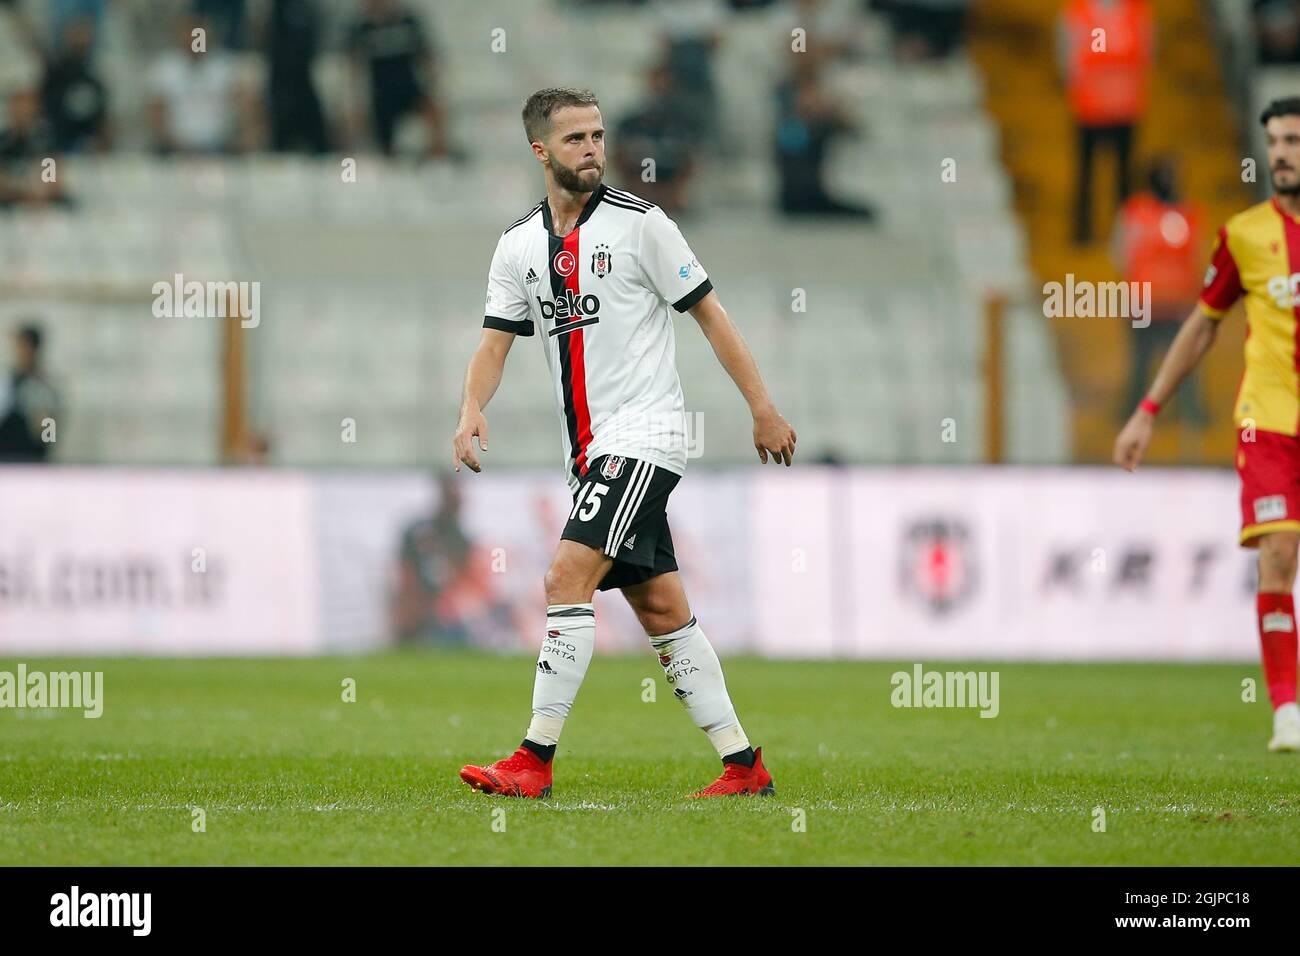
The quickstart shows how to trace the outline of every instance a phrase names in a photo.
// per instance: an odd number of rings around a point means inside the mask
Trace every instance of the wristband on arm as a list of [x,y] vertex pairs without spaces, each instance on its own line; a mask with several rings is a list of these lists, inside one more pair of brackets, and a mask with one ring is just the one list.
[[1161,405],[1149,398],[1144,397],[1139,404],[1139,409],[1147,412],[1154,417],[1161,411]]

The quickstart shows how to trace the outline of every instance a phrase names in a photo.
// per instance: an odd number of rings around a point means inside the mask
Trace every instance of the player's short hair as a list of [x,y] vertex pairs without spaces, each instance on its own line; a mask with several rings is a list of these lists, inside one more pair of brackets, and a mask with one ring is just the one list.
[[1275,99],[1267,105],[1260,117],[1260,126],[1266,126],[1269,120],[1276,117],[1289,116],[1300,116],[1300,95]]
[[550,116],[557,109],[573,106],[599,106],[597,98],[591,91],[573,88],[550,88],[537,91],[526,100],[522,112],[522,120],[529,143],[542,140],[550,131]]

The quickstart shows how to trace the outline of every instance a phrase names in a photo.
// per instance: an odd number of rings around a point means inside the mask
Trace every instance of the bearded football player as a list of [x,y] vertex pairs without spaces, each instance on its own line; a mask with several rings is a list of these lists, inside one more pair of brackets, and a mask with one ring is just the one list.
[[752,411],[754,448],[760,461],[792,465],[797,434],[775,407],[745,341],[724,310],[709,277],[675,225],[658,206],[602,182],[606,159],[605,135],[597,98],[585,90],[549,89],[532,94],[523,107],[523,128],[545,180],[547,196],[503,231],[490,266],[482,339],[469,363],[454,444],[454,468],[480,472],[489,444],[484,410],[499,385],[508,352],[517,336],[538,336],[543,346],[559,418],[565,475],[574,503],[544,581],[548,614],[534,677],[532,717],[521,745],[512,755],[489,765],[462,767],[460,778],[480,792],[536,798],[550,795],[555,749],[593,655],[596,627],[593,593],[618,588],[635,612],[680,701],[722,759],[722,776],[691,796],[766,795],[775,791],[760,748],[752,748],[727,692],[721,663],[687,601],[674,553],[667,515],[667,500],[684,474],[687,459],[684,399],[675,363],[674,314],[690,312]]
[[1156,414],[1214,342],[1220,320],[1239,299],[1244,299],[1248,331],[1245,349],[1245,370],[1238,389],[1233,415],[1239,433],[1235,463],[1241,484],[1241,546],[1258,550],[1257,623],[1264,675],[1275,714],[1270,751],[1300,751],[1300,710],[1297,706],[1297,638],[1292,590],[1296,579],[1300,523],[1300,339],[1300,96],[1273,101],[1259,118],[1266,133],[1273,197],[1236,214],[1219,231],[1199,302],[1182,325],[1148,392],[1116,439],[1114,461],[1131,472],[1141,462],[1151,438]]

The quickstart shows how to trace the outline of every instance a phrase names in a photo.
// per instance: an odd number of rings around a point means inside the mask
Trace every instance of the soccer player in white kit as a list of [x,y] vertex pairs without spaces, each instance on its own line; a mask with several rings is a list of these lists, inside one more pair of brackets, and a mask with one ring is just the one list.
[[753,412],[753,443],[761,462],[792,464],[797,434],[775,407],[746,343],[720,304],[710,280],[678,229],[659,207],[602,183],[605,161],[604,131],[596,97],[583,89],[545,89],[530,96],[523,109],[524,129],[545,177],[547,197],[508,227],[498,242],[489,273],[483,336],[468,366],[454,448],[454,467],[481,471],[479,453],[488,451],[488,428],[483,412],[501,379],[506,357],[516,336],[538,336],[543,344],[560,418],[565,473],[575,503],[544,581],[548,606],[546,630],[536,667],[531,722],[521,746],[510,756],[487,766],[466,765],[459,776],[477,791],[524,797],[549,796],[556,745],[592,656],[595,636],[594,591],[619,588],[638,617],[677,697],[716,749],[725,769],[718,779],[692,797],[774,793],[773,779],[762,763],[762,749],[752,749],[729,698],[720,662],[688,604],[673,553],[665,503],[687,465],[684,400],[675,362],[674,315],[689,310]]

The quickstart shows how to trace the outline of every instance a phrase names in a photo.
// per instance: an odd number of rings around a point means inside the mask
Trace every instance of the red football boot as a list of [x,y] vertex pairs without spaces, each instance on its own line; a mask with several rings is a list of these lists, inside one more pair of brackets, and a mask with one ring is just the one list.
[[755,761],[753,767],[747,768],[741,764],[733,763],[726,764],[723,774],[709,786],[689,796],[696,798],[705,797],[744,795],[770,796],[775,793],[773,778],[764,767],[762,761],[762,748],[755,748]]
[[514,754],[485,767],[466,765],[460,771],[460,778],[472,788],[486,793],[517,797],[540,798],[549,797],[552,789],[552,774],[551,763],[546,763],[526,747],[521,746]]

